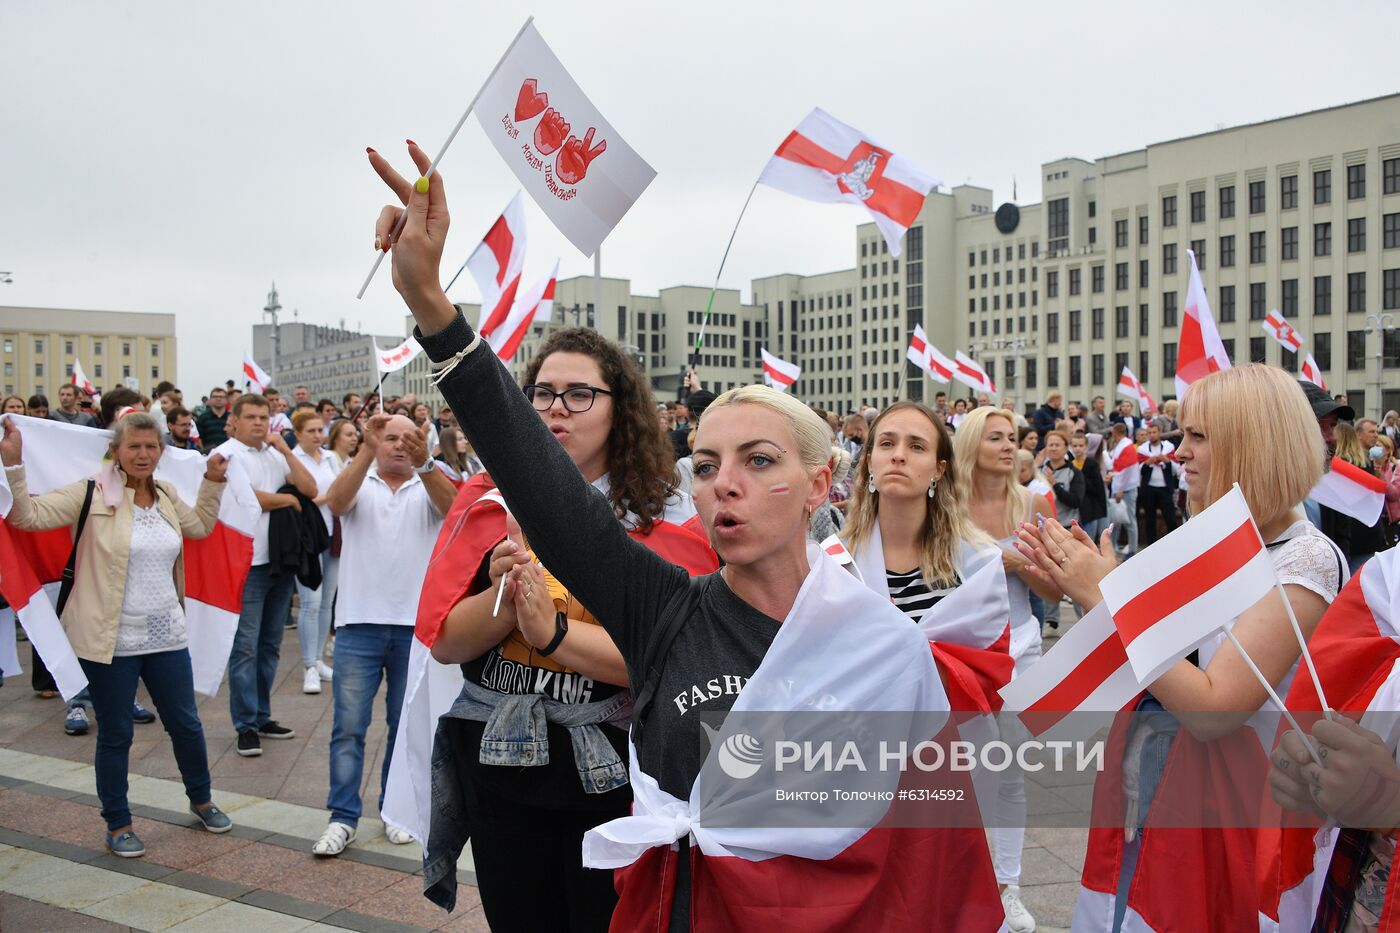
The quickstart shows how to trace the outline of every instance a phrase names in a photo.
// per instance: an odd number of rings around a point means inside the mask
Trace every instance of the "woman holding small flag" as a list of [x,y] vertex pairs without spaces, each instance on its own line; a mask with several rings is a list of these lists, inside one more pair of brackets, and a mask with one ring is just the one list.
[[[1236,619],[1220,619],[1221,630],[1199,647],[1199,665],[1183,658],[1152,682],[1136,704],[1135,727],[1122,723],[1110,738],[1109,759],[1122,765],[1101,774],[1095,786],[1094,819],[1075,922],[1075,930],[1166,929],[1232,930],[1256,928],[1261,905],[1255,884],[1262,786],[1277,715],[1265,709],[1269,695],[1250,667],[1251,663],[1279,696],[1288,691],[1302,653],[1286,608],[1275,589]],[[1239,485],[1303,638],[1308,639],[1347,575],[1342,554],[1303,516],[1300,504],[1322,475],[1324,449],[1311,409],[1295,381],[1280,369],[1256,364],[1210,374],[1192,384],[1179,410],[1183,439],[1177,455],[1186,477],[1191,512],[1199,513]],[[1040,528],[1023,525],[1021,549],[1042,574],[1089,610],[1103,600],[1098,583],[1117,566],[1108,532],[1096,546],[1077,526],[1070,532],[1048,521]],[[1171,812],[1170,825],[1152,826],[1154,816]],[[1226,626],[1249,658],[1229,643]],[[1184,579],[1170,582],[1175,587],[1201,585]],[[1125,829],[1107,828],[1112,820],[1124,820]],[[1221,829],[1220,812],[1234,817]],[[1202,817],[1197,826],[1188,826],[1192,813]],[[1192,534],[1193,521],[1176,533]]]
[[[442,181],[436,173],[412,186],[378,159],[374,166],[408,207],[403,234],[393,246],[393,281],[418,321],[416,336],[436,366],[436,381],[529,540],[551,573],[595,614],[619,649],[638,702],[633,717],[631,779],[636,801],[633,816],[596,828],[585,837],[585,864],[617,868],[620,898],[612,929],[732,930],[917,929],[995,930],[1003,920],[994,889],[974,884],[964,868],[982,833],[883,829],[796,831],[775,826],[726,827],[703,820],[698,785],[702,766],[737,737],[721,728],[712,747],[702,718],[754,709],[785,711],[820,703],[822,709],[915,711],[948,708],[927,642],[887,598],[871,592],[805,540],[809,516],[828,496],[831,449],[825,424],[796,398],[758,385],[728,391],[706,409],[694,451],[696,505],[725,570],[695,578],[626,534],[611,503],[595,494],[501,365],[440,289],[438,271],[448,220]],[[376,231],[385,242],[404,211],[394,206],[382,211]],[[517,587],[530,588],[530,570],[518,563],[509,573]],[[420,172],[430,167],[425,153],[409,146]],[[591,387],[572,378],[551,392]],[[718,789],[739,789],[728,770]],[[558,895],[541,884],[540,897]]]

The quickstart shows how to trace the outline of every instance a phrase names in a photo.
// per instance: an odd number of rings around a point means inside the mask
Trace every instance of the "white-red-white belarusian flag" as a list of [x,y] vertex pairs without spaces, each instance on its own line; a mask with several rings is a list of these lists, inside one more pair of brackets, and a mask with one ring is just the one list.
[[1275,571],[1242,492],[1236,486],[1188,523],[1144,550],[1145,557],[1127,562],[1105,576],[1099,585],[1138,681],[1147,684],[1254,604],[1277,585]]
[[272,377],[258,365],[250,353],[246,353],[242,366],[244,376],[249,385],[252,392],[260,394],[272,384]]
[[1261,324],[1264,331],[1286,349],[1298,354],[1302,347],[1302,339],[1294,327],[1276,310],[1270,310]]
[[[213,696],[226,668],[241,607],[242,590],[252,559],[252,533],[261,512],[248,475],[237,461],[230,462],[216,527],[206,539],[184,539],[186,588],[185,615],[196,691]],[[59,673],[75,670],[85,684],[72,651],[47,599],[31,599],[22,581],[53,582],[59,578],[73,546],[70,528],[28,533],[5,526],[11,549],[0,555],[0,588],[12,605],[28,607],[19,617],[66,697],[70,696]],[[31,495],[39,495],[99,474],[112,432],[38,419],[10,416],[23,435],[26,482]],[[167,447],[163,452],[155,477],[171,483],[185,504],[194,505],[206,462],[200,452]],[[8,485],[0,475],[0,513],[8,514],[11,499]],[[93,509],[106,509],[101,488],[95,491]]]
[[1117,388],[1117,394],[1128,399],[1133,402],[1145,413],[1145,404],[1143,398],[1143,388],[1140,381],[1126,365],[1122,370]]
[[976,391],[986,392],[990,394],[996,394],[997,390],[994,383],[984,369],[966,354],[959,350],[955,352],[955,366],[953,377]]
[[387,349],[381,349],[375,342],[373,346],[375,352],[377,369],[381,373],[386,374],[398,371],[411,363],[422,351],[421,346],[414,337],[410,337],[397,346]]
[[531,23],[527,23],[481,91],[474,110],[485,134],[522,185],[560,231],[585,255],[592,255],[657,174],[597,110]]
[[899,256],[902,237],[918,216],[928,192],[941,182],[890,150],[877,144],[869,136],[816,108],[782,142],[759,177],[759,182],[805,199],[825,203],[842,202],[865,206],[883,235],[893,256]]
[[765,384],[784,392],[788,391],[800,376],[801,369],[796,364],[788,362],[770,353],[766,349],[761,348]]
[[96,388],[87,375],[81,366],[80,361],[74,358],[71,384],[79,388],[90,396],[98,397],[98,393]]
[[1111,480],[1111,492],[1115,494],[1140,488],[1141,472],[1138,466],[1141,459],[1132,437],[1124,437],[1107,454]]
[[921,325],[916,324],[913,331],[907,351],[907,358],[933,379],[946,384],[951,381],[954,365],[930,343]]
[[1328,470],[1309,495],[1312,500],[1351,517],[1368,526],[1374,525],[1380,517],[1387,487],[1383,479],[1334,455]]
[[487,338],[487,342],[501,359],[508,362],[515,354],[535,320],[548,321],[552,315],[559,262],[557,261],[548,276],[535,283],[527,290],[519,294],[506,320]]
[[1175,379],[1178,398],[1184,398],[1187,386],[1210,373],[1232,368],[1232,364],[1226,351],[1212,314],[1193,251],[1188,250],[1189,280],[1179,339]]
[[1300,375],[1302,379],[1309,381],[1327,391],[1327,387],[1320,367],[1312,354],[1307,353],[1300,367]]
[[526,242],[526,231],[521,192],[517,192],[465,263],[483,296],[476,330],[486,339],[497,329],[504,324],[514,304],[521,281]]
[[1086,739],[1108,723],[1106,717],[1093,714],[1117,713],[1143,689],[1133,671],[1106,603],[1101,602],[1065,632],[1040,660],[1017,675],[1001,692],[1007,711],[1015,712],[1034,736],[1067,740]]

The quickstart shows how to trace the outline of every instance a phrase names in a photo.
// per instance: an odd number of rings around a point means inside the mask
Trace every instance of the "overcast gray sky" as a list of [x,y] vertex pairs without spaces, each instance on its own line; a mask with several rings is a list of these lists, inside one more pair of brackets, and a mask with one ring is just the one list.
[[[297,308],[301,320],[399,334],[404,310],[384,268],[361,302],[353,297],[372,260],[373,220],[388,196],[363,155],[370,145],[406,166],[405,136],[435,151],[528,13],[576,81],[659,175],[603,247],[603,274],[632,278],[634,292],[710,282],[743,198],[772,150],[813,106],[821,106],[948,182],[984,184],[1008,201],[1014,176],[1021,204],[1039,200],[1039,163],[1070,154],[1090,159],[1158,141],[1395,92],[1394,42],[1400,5],[1382,2],[1316,3],[852,3],[848,2],[566,3],[395,2],[2,0],[0,27],[0,264],[16,281],[0,287],[0,304],[175,312],[181,383],[197,391],[235,373],[274,278],[288,315]],[[859,208],[811,204],[761,188],[738,234],[722,284],[747,290],[750,278],[781,272],[815,273],[850,266]],[[459,265],[518,187],[472,119],[442,164],[454,220],[444,266]],[[591,266],[527,199],[527,281],[562,257],[561,277],[591,273]],[[474,301],[474,285],[463,277],[452,297]]]

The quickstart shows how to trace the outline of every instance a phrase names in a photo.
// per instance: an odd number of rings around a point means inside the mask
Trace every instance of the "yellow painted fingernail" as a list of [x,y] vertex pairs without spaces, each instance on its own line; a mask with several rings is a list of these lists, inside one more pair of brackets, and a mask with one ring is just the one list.
[[427,193],[429,190],[429,179],[426,177],[420,177],[415,184],[415,190],[419,193]]

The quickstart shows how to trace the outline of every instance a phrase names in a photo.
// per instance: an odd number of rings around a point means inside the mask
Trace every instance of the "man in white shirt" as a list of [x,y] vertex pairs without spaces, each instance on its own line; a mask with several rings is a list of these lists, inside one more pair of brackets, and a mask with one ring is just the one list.
[[242,607],[229,661],[229,690],[231,717],[238,735],[237,754],[246,757],[261,755],[261,738],[291,739],[295,732],[271,719],[270,691],[275,678],[286,621],[289,615],[295,578],[292,574],[271,575],[269,561],[269,512],[283,508],[301,508],[297,496],[277,492],[290,481],[303,495],[313,499],[317,493],[315,480],[294,455],[280,435],[269,432],[270,406],[262,395],[246,394],[237,397],[226,425],[231,437],[215,450],[230,460],[238,459],[248,474],[263,510],[254,532],[252,565],[242,593]]
[[1157,512],[1161,512],[1169,533],[1179,525],[1175,506],[1176,472],[1174,462],[1171,458],[1175,448],[1173,443],[1162,439],[1160,426],[1153,422],[1147,427],[1148,440],[1137,449],[1142,460],[1140,494],[1143,526],[1142,530],[1143,544],[1148,546],[1157,540]]
[[[381,680],[387,681],[386,708],[388,735],[380,781],[381,808],[403,700],[420,591],[436,538],[457,491],[429,456],[426,433],[406,417],[380,414],[369,419],[359,450],[331,485],[326,502],[341,519],[342,551],[335,619],[336,631],[333,729],[330,746],[328,807],[331,821],[311,851],[321,856],[337,856],[354,837],[362,808],[360,789],[364,764],[364,742]],[[385,831],[391,843],[406,844],[412,837],[392,828]]]
[[[1133,556],[1138,550],[1137,504],[1141,475],[1136,449],[1123,422],[1115,422],[1111,427],[1107,450],[1104,455],[1104,467],[1110,476],[1110,491],[1113,502],[1125,504],[1127,519],[1121,517],[1115,521],[1127,523],[1127,552],[1120,551],[1120,556]],[[1116,507],[1110,505],[1109,516],[1113,516]],[[1117,533],[1115,528],[1114,539],[1116,549]]]

